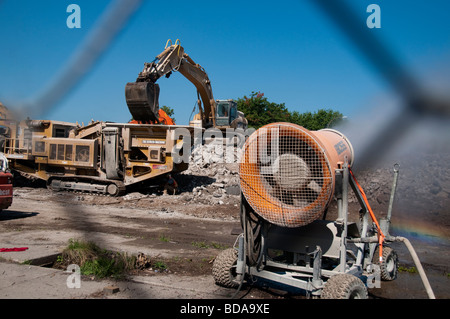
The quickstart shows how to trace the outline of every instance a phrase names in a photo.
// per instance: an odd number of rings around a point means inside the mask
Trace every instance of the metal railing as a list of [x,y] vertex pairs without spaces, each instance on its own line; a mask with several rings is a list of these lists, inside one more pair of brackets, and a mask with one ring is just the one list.
[[32,146],[31,141],[17,138],[5,138],[0,141],[0,151],[4,153],[8,158],[13,158],[15,154],[16,155],[22,155],[27,157],[32,155]]

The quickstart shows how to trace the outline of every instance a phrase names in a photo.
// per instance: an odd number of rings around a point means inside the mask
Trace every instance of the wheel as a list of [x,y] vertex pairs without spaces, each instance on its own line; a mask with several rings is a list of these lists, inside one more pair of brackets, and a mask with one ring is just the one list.
[[321,295],[321,299],[368,299],[368,294],[367,289],[363,282],[358,278],[352,275],[348,274],[338,274],[333,276],[326,282]]
[[[396,252],[392,248],[388,247],[383,247],[382,252],[382,258],[383,260],[380,265],[379,261],[378,264],[380,266],[381,278],[382,280],[387,281],[392,281],[396,279],[397,278],[398,270],[398,256]],[[377,249],[377,251],[374,257],[374,258],[378,258],[379,254]]]
[[236,268],[238,255],[237,251],[233,248],[229,248],[221,252],[216,258],[213,264],[212,271],[213,276],[216,283],[221,286],[231,288],[237,288],[238,284],[234,281],[237,275],[236,272]]
[[118,195],[119,191],[119,187],[116,184],[112,183],[107,186],[107,193],[112,196],[114,196]]
[[262,253],[262,232],[264,221],[256,214],[252,210],[248,210],[245,208],[241,214],[241,225],[244,230],[246,234],[245,238],[246,242],[245,242],[247,254],[247,262],[249,266],[256,266],[260,260],[260,256]]
[[56,192],[61,190],[60,187],[60,181],[58,180],[53,179],[48,183],[47,184],[47,188],[52,191]]

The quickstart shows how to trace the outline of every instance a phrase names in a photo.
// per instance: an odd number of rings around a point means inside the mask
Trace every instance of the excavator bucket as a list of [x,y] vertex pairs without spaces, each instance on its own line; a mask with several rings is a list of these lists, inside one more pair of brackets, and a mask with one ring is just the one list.
[[127,83],[125,90],[126,102],[128,106],[129,110],[132,115],[134,120],[143,122],[143,123],[152,121],[153,122],[158,122],[159,116],[158,117],[159,103],[159,94],[160,90],[159,85],[154,83],[148,82],[135,82],[133,83]]

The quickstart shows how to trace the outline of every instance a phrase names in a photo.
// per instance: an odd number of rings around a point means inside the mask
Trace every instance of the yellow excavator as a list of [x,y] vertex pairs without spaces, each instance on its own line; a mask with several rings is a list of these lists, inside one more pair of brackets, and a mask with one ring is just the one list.
[[127,83],[125,91],[127,105],[134,119],[143,123],[154,122],[158,122],[159,96],[160,89],[157,80],[163,76],[168,77],[176,70],[193,83],[197,90],[198,98],[199,113],[194,116],[194,120],[189,122],[190,126],[201,127],[206,129],[212,127],[223,130],[229,128],[237,129],[238,128],[247,129],[248,123],[242,112],[238,111],[236,102],[230,99],[226,100],[215,100],[213,94],[211,83],[207,74],[203,67],[198,64],[186,53],[178,40],[173,44],[168,39],[165,49],[150,63],[145,63],[142,72],[140,72],[136,82]]
[[[128,83],[125,90],[127,104],[134,119],[134,123],[116,123],[93,121],[87,125],[57,121],[45,120],[18,120],[14,114],[0,103],[0,152],[4,153],[10,164],[10,168],[26,177],[44,180],[52,190],[69,190],[107,194],[115,196],[123,193],[130,186],[188,169],[188,162],[176,160],[183,149],[191,146],[194,138],[194,131],[197,126],[204,128],[214,127],[219,129],[234,128],[247,128],[247,122],[242,113],[237,111],[236,103],[232,100],[214,101],[211,85],[206,72],[187,55],[177,41],[175,45],[166,46],[165,50],[151,63],[147,63],[135,83]],[[203,102],[203,109],[199,98],[200,112],[189,125],[169,125],[161,122],[158,102],[159,86],[155,83],[162,75],[169,76],[172,71],[179,71],[195,85]],[[190,132],[189,139],[177,134],[179,127]]]

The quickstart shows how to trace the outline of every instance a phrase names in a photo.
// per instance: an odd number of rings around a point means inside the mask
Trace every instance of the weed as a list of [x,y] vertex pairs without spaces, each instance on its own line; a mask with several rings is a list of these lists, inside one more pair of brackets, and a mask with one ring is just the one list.
[[157,269],[161,271],[162,271],[167,269],[167,265],[162,261],[157,261],[153,263],[153,268]]
[[399,266],[398,269],[399,273],[400,272],[417,273],[419,271],[415,268],[417,267],[409,267],[403,266]]
[[195,241],[191,243],[192,245],[193,246],[199,248],[209,248],[209,245],[204,241]]
[[67,247],[58,258],[56,262],[60,265],[78,264],[82,275],[93,275],[99,278],[110,277],[114,277],[118,278],[123,276],[124,272],[134,268],[135,261],[135,257],[130,257],[125,254],[111,252],[100,248],[94,243],[70,239]]
[[215,242],[211,242],[209,245],[207,242],[203,241],[194,241],[190,244],[192,244],[192,246],[199,248],[209,248],[211,247],[217,249],[225,249],[227,248],[226,245],[223,245]]
[[223,245],[219,243],[212,242],[211,245],[213,248],[218,249],[224,250],[225,249],[229,247],[227,245]]
[[159,236],[159,240],[163,242],[169,242],[170,240],[170,238],[165,236],[166,235],[162,234]]

